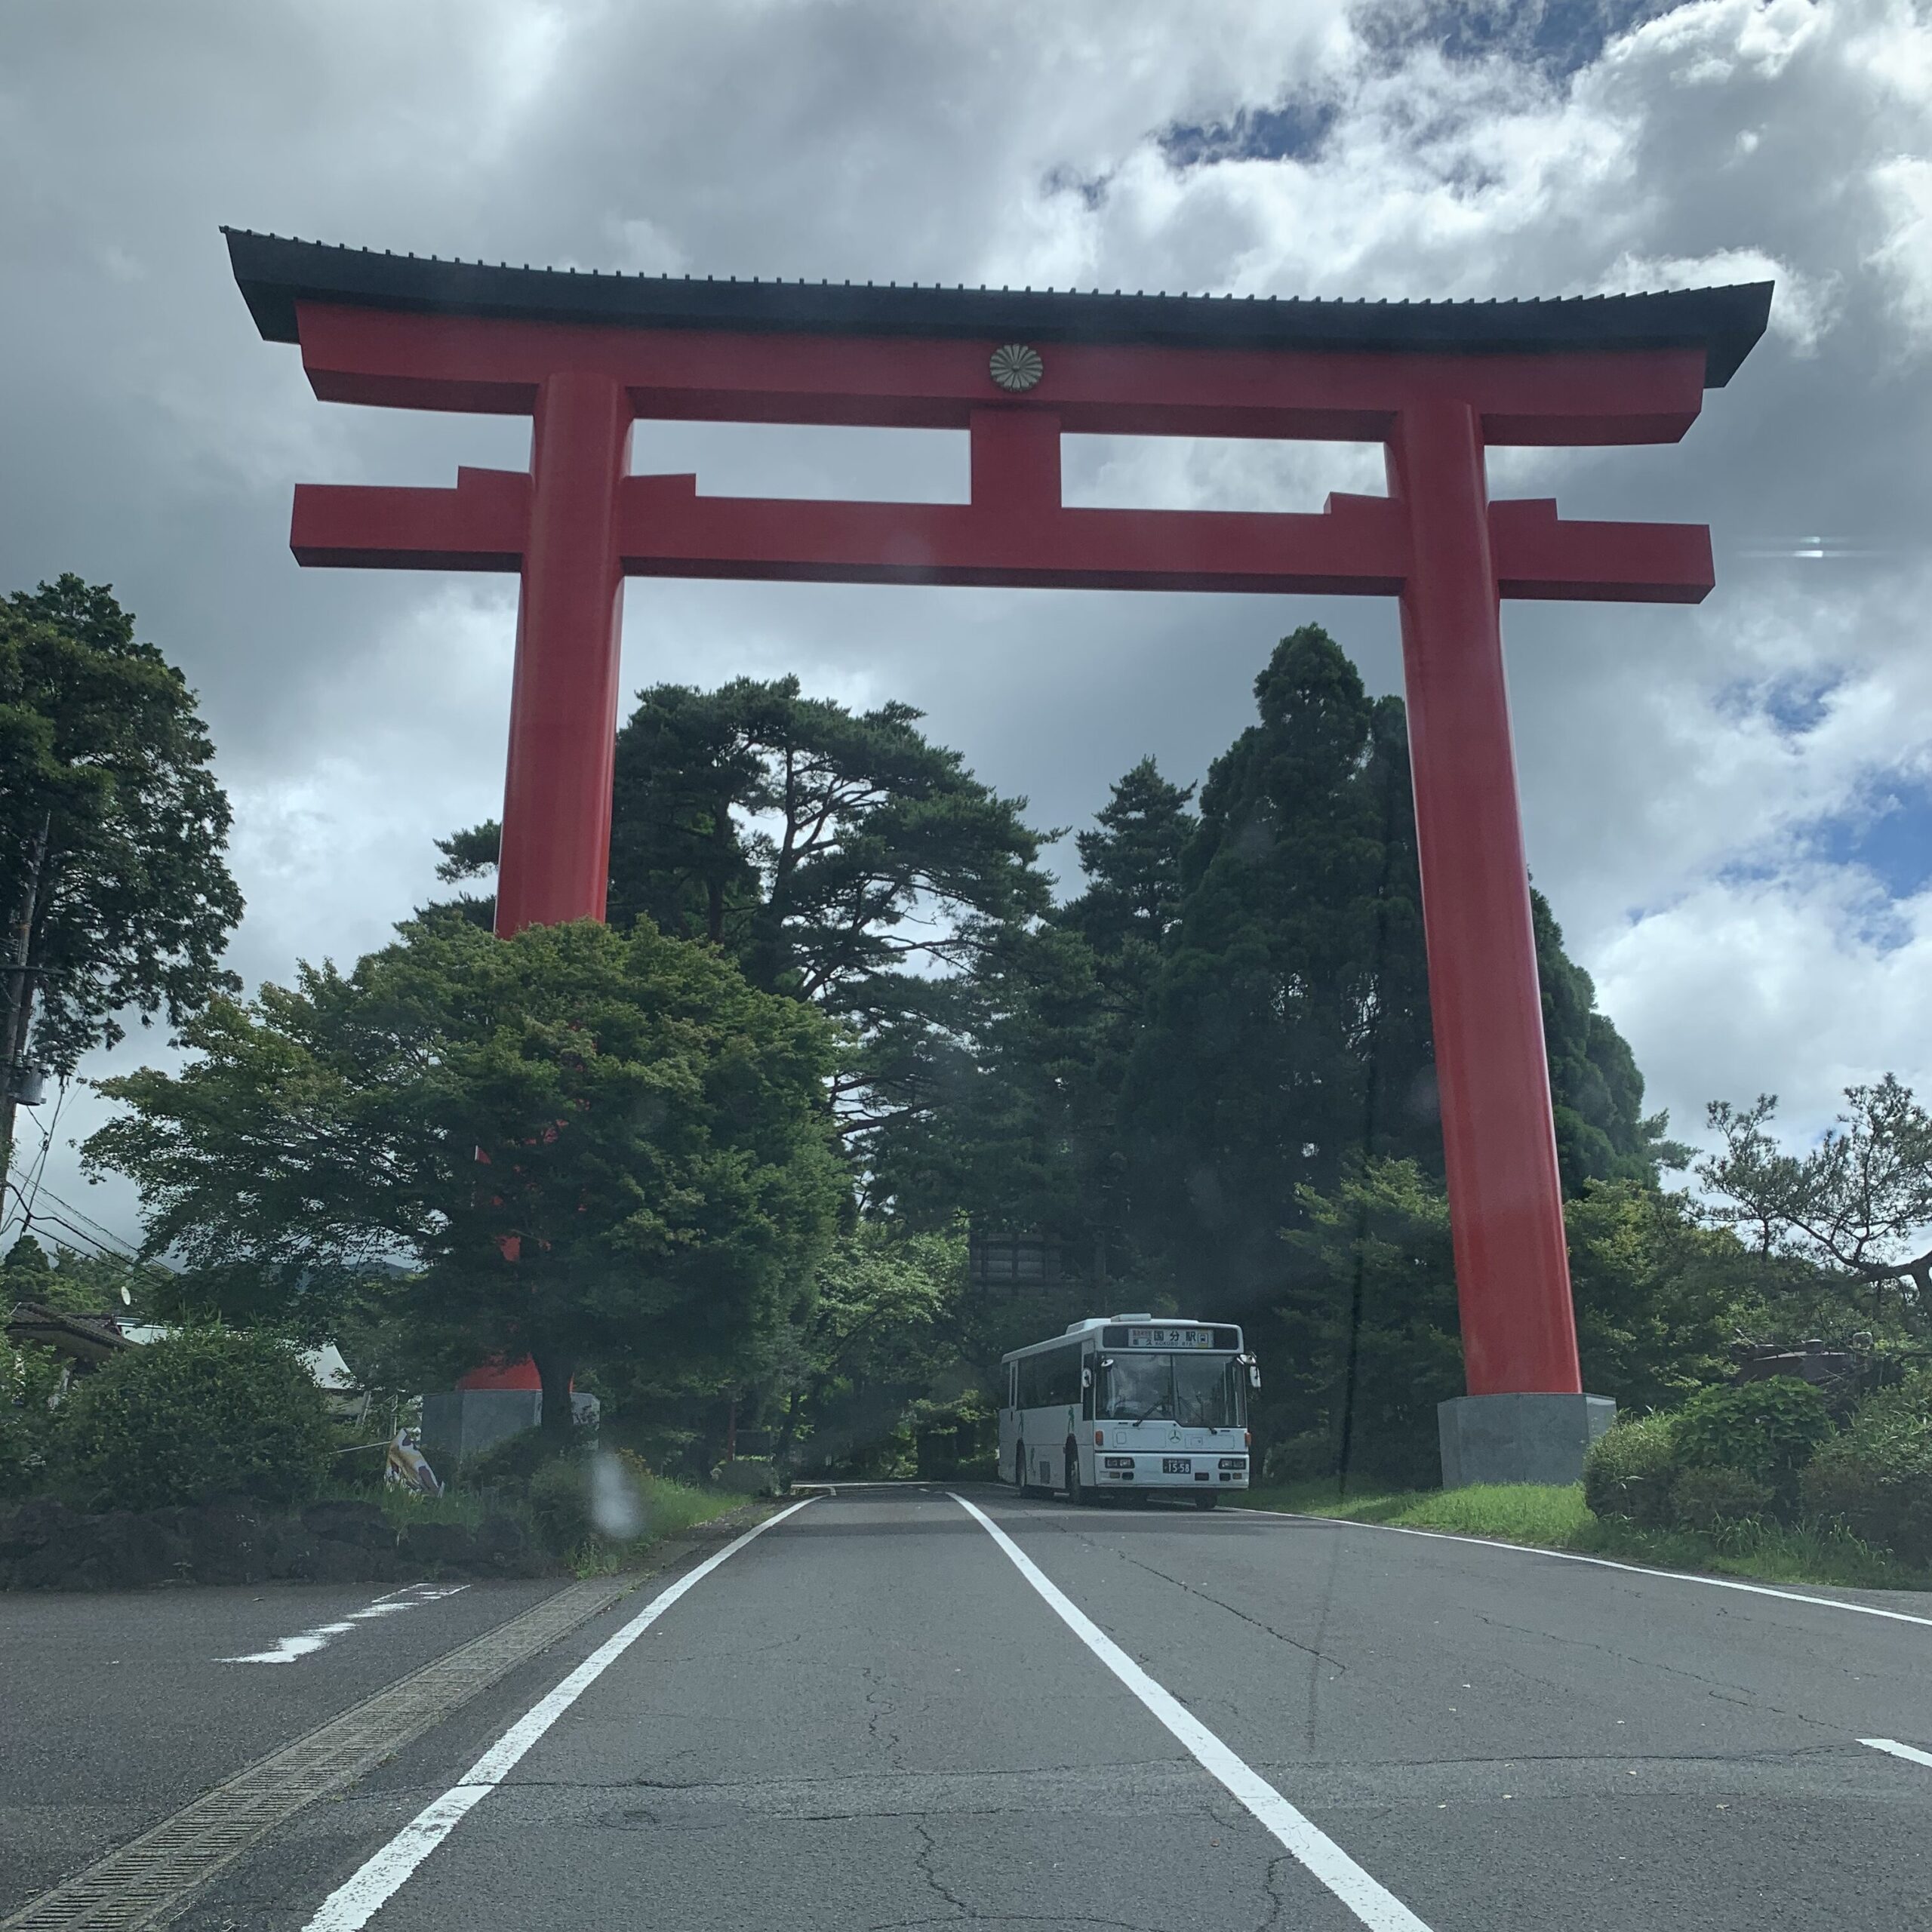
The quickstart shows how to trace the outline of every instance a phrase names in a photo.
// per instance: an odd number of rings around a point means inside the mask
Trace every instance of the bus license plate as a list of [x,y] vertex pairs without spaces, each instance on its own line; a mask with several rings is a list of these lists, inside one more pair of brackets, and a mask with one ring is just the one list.
[[1191,1473],[1191,1459],[1187,1457],[1171,1457],[1163,1458],[1162,1472],[1168,1475]]

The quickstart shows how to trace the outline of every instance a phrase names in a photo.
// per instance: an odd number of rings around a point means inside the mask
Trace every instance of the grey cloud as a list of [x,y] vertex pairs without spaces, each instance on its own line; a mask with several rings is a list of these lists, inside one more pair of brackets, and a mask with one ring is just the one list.
[[[1642,8],[1606,11],[1597,48],[1575,8],[1529,10],[1580,54],[1551,60],[1521,40],[1524,10],[1473,10],[1511,26],[1460,60],[1440,57],[1433,30],[1369,48],[1342,8],[1144,4],[558,5],[199,0],[165,8],[42,0],[1,20],[0,586],[74,569],[114,583],[199,689],[239,811],[236,860],[251,906],[235,956],[249,977],[285,976],[298,954],[352,955],[430,888],[432,835],[492,810],[500,783],[513,586],[296,568],[285,549],[290,490],[298,480],[446,481],[457,462],[521,463],[523,424],[321,407],[291,350],[260,343],[226,274],[220,222],[423,252],[681,272],[1417,296],[1560,293],[1748,250],[1778,263],[1817,299],[1814,339],[1767,340],[1678,448],[1498,454],[1498,491],[1557,494],[1567,514],[1709,520],[1719,545],[1720,589],[1701,611],[1518,606],[1506,614],[1528,835],[1537,875],[1681,1126],[1711,1092],[1779,1087],[1814,1115],[1845,1068],[1928,1077],[1909,989],[1918,941],[1881,955],[1860,941],[1842,886],[1806,860],[1801,816],[1850,797],[1875,765],[1924,759],[1925,342],[1901,293],[1896,159],[1932,148],[1931,60],[1861,55],[1859,39],[1927,34],[1875,0],[1833,10],[1699,0],[1625,33]],[[1192,778],[1248,718],[1248,685],[1275,636],[1311,616],[1330,625],[1380,689],[1399,685],[1394,612],[1377,603],[641,583],[626,600],[626,682],[798,669],[811,688],[923,705],[935,731],[1051,826],[1078,823],[1143,752]],[[644,430],[641,466],[699,468],[702,487],[956,491],[957,451],[724,429]],[[1168,501],[1318,500],[1324,488],[1374,488],[1372,458],[1354,450],[1143,451],[1072,451],[1070,488],[1159,491]],[[1304,94],[1336,109],[1305,154],[1176,156],[1171,130],[1246,125]],[[1843,685],[1885,719],[1869,742],[1824,714],[1777,753],[1749,709],[1781,678]],[[1798,569],[1751,550],[1817,530],[1889,553]],[[1724,881],[1743,854],[1759,869],[1749,892]],[[57,1150],[48,1171],[72,1195],[72,1158]]]

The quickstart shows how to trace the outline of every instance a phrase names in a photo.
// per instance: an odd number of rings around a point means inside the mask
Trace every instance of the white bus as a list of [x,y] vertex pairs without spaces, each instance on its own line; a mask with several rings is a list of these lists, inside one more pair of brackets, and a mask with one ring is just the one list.
[[1246,1426],[1247,1390],[1260,1386],[1260,1374],[1237,1327],[1132,1313],[1071,1324],[1063,1335],[1005,1355],[999,1422],[1000,1476],[1027,1497],[1062,1491],[1075,1504],[1114,1493],[1143,1500],[1150,1494],[1186,1494],[1201,1509],[1212,1508],[1223,1491],[1248,1486],[1251,1438]]

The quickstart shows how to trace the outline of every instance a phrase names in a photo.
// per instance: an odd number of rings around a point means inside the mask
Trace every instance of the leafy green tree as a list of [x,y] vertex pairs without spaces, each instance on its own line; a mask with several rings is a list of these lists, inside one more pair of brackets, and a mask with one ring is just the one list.
[[[243,902],[224,862],[230,808],[209,767],[213,749],[183,678],[152,645],[136,640],[133,620],[104,587],[69,574],[0,602],[0,915],[5,917],[4,1001],[0,1001],[0,1068],[32,1057],[65,1077],[88,1048],[119,1041],[128,1012],[176,1025],[238,982],[217,964]],[[13,1103],[0,1100],[0,1181],[4,1181],[13,1135]]]
[[1143,758],[1112,786],[1109,801],[1096,815],[1097,826],[1076,834],[1075,845],[1086,881],[1084,892],[1057,913],[1057,921],[1081,934],[1103,960],[1140,961],[1155,958],[1177,915],[1183,886],[1183,861],[1198,821],[1189,808],[1197,788],[1176,786],[1163,777],[1151,755]]
[[1749,1108],[1714,1101],[1708,1109],[1709,1124],[1723,1143],[1717,1152],[1698,1165],[1698,1177],[1715,1198],[1710,1218],[1741,1233],[1766,1257],[1780,1257],[1835,1276],[1847,1304],[1863,1297],[1875,1321],[1890,1307],[1911,1332],[1922,1334],[1932,1311],[1932,1119],[1897,1077],[1887,1072],[1878,1084],[1847,1088],[1844,1108],[1815,1146],[1803,1155],[1786,1153],[1768,1130],[1777,1108],[1776,1096],[1762,1095]]
[[[1309,625],[1282,641],[1255,687],[1260,718],[1214,766],[1201,794],[1201,823],[1182,865],[1183,894],[1145,1008],[1146,1020],[1122,1089],[1121,1144],[1145,1250],[1164,1256],[1186,1297],[1230,1307],[1264,1303],[1283,1275],[1278,1231],[1300,1225],[1301,1189],[1330,1196],[1352,1161],[1398,1158],[1439,1175],[1441,1154],[1405,715],[1398,699],[1369,697],[1353,666],[1324,630]],[[1641,1115],[1642,1082],[1627,1046],[1595,1007],[1589,977],[1567,958],[1548,905],[1532,894],[1555,1112],[1568,1191],[1595,1180],[1655,1181],[1660,1158],[1681,1152],[1661,1141],[1663,1118]]]
[[16,1240],[0,1267],[0,1304],[28,1299],[65,1312],[145,1318],[153,1311],[158,1294],[165,1294],[168,1272],[113,1253],[88,1256],[63,1245],[51,1257],[29,1232]]
[[1566,1229],[1583,1386],[1592,1392],[1610,1395],[1626,1411],[1674,1407],[1697,1389],[1721,1380],[1730,1371],[1729,1349],[1740,1310],[1755,1285],[1753,1259],[1729,1232],[1704,1226],[1697,1204],[1687,1195],[1623,1180],[1586,1185],[1565,1204]]
[[1309,625],[1282,641],[1255,686],[1261,718],[1214,767],[1202,792],[1200,829],[1185,854],[1182,895],[1124,1088],[1123,1135],[1137,1216],[1149,1251],[1164,1254],[1187,1296],[1211,1295],[1217,1308],[1257,1305],[1281,1281],[1281,1229],[1295,1220],[1299,1189],[1332,1190],[1349,1159],[1388,1153],[1438,1165],[1407,752],[1396,700],[1369,699],[1353,666],[1324,631]]
[[[1303,1191],[1302,1223],[1286,1235],[1287,1281],[1257,1333],[1264,1361],[1269,1432],[1274,1439],[1315,1435],[1324,1447],[1327,1469],[1426,1485],[1437,1478],[1436,1403],[1464,1392],[1447,1200],[1440,1180],[1412,1161],[1377,1161],[1349,1171],[1331,1195]],[[1632,1411],[1675,1406],[1724,1374],[1734,1313],[1751,1281],[1752,1259],[1730,1233],[1703,1227],[1694,1201],[1629,1181],[1589,1185],[1564,1208],[1583,1386]]]
[[23,1232],[8,1249],[0,1266],[0,1294],[7,1299],[42,1299],[51,1284],[54,1264],[38,1239],[29,1232]]
[[647,1360],[663,1374],[728,1380],[777,1323],[831,1231],[848,1186],[829,1139],[822,1095],[832,1065],[833,1029],[801,1002],[759,993],[714,952],[665,938],[646,924],[626,934],[588,921],[496,939],[457,919],[417,921],[349,974],[304,966],[294,989],[266,986],[253,1003],[219,999],[183,1030],[198,1057],[177,1076],[148,1069],[103,1084],[129,1110],[88,1141],[88,1162],[129,1174],[143,1189],[148,1248],[211,1270],[238,1263],[287,1292],[291,1321],[356,1278],[371,1281],[407,1326],[423,1371],[469,1367],[481,1354],[534,1358],[543,1380],[546,1429],[568,1430],[572,1378],[603,1363]]
[[1312,1470],[1429,1487],[1438,1478],[1435,1405],[1464,1392],[1447,1202],[1439,1182],[1413,1161],[1381,1160],[1348,1170],[1330,1195],[1303,1189],[1301,1224],[1284,1236],[1284,1280],[1269,1307],[1250,1326],[1264,1370],[1262,1423],[1266,1441],[1314,1438],[1322,1453],[1307,1460]]
[[[795,677],[765,682],[743,678],[712,693],[666,685],[645,690],[617,740],[608,915],[620,929],[644,918],[670,934],[718,946],[760,989],[806,998],[847,1022],[851,1042],[834,1084],[835,1111],[854,1146],[866,1149],[883,1129],[940,1103],[926,1075],[949,1038],[970,1035],[976,1017],[971,996],[944,979],[977,973],[992,948],[1044,912],[1050,894],[1036,863],[1041,837],[1023,822],[1025,801],[1001,798],[968,772],[958,754],[928,740],[911,706],[892,703],[863,713],[802,694]],[[494,864],[495,828],[481,826],[441,842],[445,879],[475,876]],[[491,901],[472,896],[460,903],[471,916],[487,918]]]
[[829,1249],[814,1272],[811,1296],[798,1309],[783,1340],[774,1391],[783,1403],[776,1447],[780,1460],[802,1452],[814,1460],[844,1463],[891,1440],[912,1403],[928,1395],[947,1356],[946,1324],[966,1291],[964,1242],[957,1235],[911,1233],[875,1222],[860,1223]]

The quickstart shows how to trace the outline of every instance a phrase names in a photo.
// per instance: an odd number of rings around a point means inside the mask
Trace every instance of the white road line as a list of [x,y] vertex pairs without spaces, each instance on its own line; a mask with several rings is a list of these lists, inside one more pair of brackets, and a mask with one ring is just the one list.
[[475,1805],[500,1783],[584,1691],[668,1608],[703,1578],[760,1535],[814,1500],[807,1497],[755,1526],[666,1588],[500,1737],[454,1785],[433,1801],[328,1898],[304,1929],[304,1932],[360,1932]]
[[1932,1767],[1932,1753],[1889,1739],[1873,1737],[1861,1739],[1860,1742],[1865,1746],[1925,1767]]
[[416,1584],[377,1598],[346,1619],[318,1626],[279,1639],[271,1650],[216,1659],[228,1664],[286,1665],[325,1648],[334,1637],[351,1632],[359,1623],[375,1620],[453,1595],[470,1586],[466,1584],[441,1586]]
[[1146,1708],[1289,1853],[1373,1932],[1429,1932],[1427,1926],[1198,1720],[1086,1617],[983,1510],[955,1493],[952,1497],[985,1528],[1025,1578],[1067,1626]]
[[1520,1555],[1543,1557],[1719,1589],[1770,1597],[1931,1628],[1932,1617],[1738,1580],[1647,1567],[1580,1553],[1403,1525],[1374,1524],[1353,1519],[1284,1511],[1243,1509],[1240,1514],[1328,1524],[1352,1529],[1373,1530],[1453,1542]]

